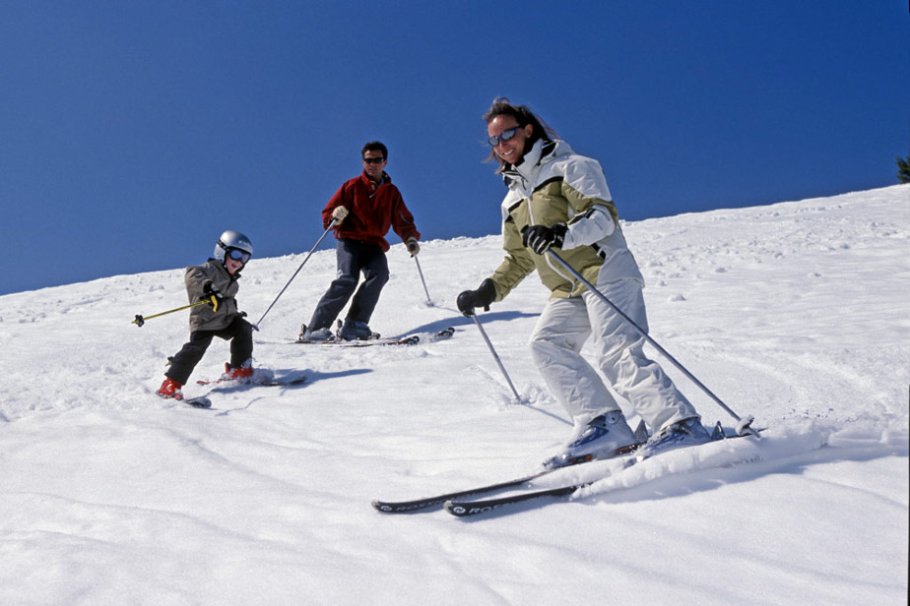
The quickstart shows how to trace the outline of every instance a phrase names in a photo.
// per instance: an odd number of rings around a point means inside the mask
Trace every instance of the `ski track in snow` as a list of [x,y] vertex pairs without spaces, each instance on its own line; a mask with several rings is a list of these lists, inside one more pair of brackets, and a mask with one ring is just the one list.
[[[403,347],[337,348],[291,343],[335,273],[333,252],[317,252],[255,333],[255,361],[279,375],[306,370],[303,385],[225,388],[195,385],[195,380],[220,376],[228,346],[217,338],[185,389],[188,397],[211,392],[213,410],[198,410],[154,397],[167,360],[187,338],[186,312],[157,318],[138,329],[131,319],[186,304],[181,268],[0,296],[0,340],[4,345],[0,392],[0,603],[273,603],[401,603],[563,604],[599,595],[644,598],[652,604],[875,604],[907,602],[908,394],[910,387],[910,185],[839,196],[625,223],[623,229],[644,274],[651,335],[742,416],[754,414],[763,439],[734,439],[661,455],[622,470],[617,461],[598,462],[550,475],[537,486],[590,483],[569,500],[525,504],[461,522],[442,512],[400,516],[379,515],[368,506],[372,498],[413,498],[521,476],[551,454],[570,433],[570,422],[545,388],[530,359],[526,344],[547,294],[534,275],[480,318],[522,398],[517,404],[475,325],[455,311],[455,296],[488,276],[502,258],[499,236],[425,242],[419,258],[434,305],[427,305],[415,266],[399,244],[388,255],[392,274],[371,325],[386,337],[457,328],[452,339]],[[304,257],[253,259],[242,280],[238,299],[253,321],[258,319]],[[706,424],[734,422],[676,369],[652,352],[701,412]]]

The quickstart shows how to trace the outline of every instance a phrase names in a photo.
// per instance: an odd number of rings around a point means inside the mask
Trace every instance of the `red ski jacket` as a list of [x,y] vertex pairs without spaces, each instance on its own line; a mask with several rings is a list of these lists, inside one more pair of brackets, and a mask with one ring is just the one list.
[[420,234],[415,225],[413,216],[406,206],[400,193],[387,174],[383,174],[383,181],[377,186],[364,173],[345,182],[331,198],[322,211],[323,225],[326,229],[332,218],[332,211],[339,206],[345,206],[349,213],[340,226],[334,228],[335,238],[356,240],[381,247],[383,251],[388,251],[390,246],[385,237],[390,228],[404,241],[414,238],[419,240]]

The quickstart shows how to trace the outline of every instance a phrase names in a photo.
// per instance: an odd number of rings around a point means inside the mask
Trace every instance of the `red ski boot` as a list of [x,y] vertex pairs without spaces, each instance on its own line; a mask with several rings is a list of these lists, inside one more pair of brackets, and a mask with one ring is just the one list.
[[157,395],[163,398],[181,400],[183,400],[183,395],[181,389],[183,385],[180,383],[168,377],[163,382],[157,391]]

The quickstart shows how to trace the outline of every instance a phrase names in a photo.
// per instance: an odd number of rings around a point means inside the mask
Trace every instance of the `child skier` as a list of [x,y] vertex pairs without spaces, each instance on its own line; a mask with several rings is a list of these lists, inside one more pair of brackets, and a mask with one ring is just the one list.
[[225,366],[225,372],[220,379],[249,381],[253,378],[252,357],[252,325],[244,319],[244,314],[238,311],[235,297],[239,289],[240,272],[252,256],[253,248],[250,239],[238,231],[228,230],[221,235],[214,248],[214,256],[201,266],[191,266],[186,268],[185,281],[189,302],[205,301],[207,305],[193,307],[190,316],[190,339],[177,354],[169,358],[170,366],[157,394],[164,398],[183,399],[182,388],[201,359],[215,336],[230,341],[231,360]]

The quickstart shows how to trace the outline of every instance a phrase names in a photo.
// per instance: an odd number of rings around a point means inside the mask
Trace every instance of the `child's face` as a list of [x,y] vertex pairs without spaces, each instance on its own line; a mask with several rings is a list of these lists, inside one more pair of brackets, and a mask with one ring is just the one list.
[[244,267],[244,262],[227,257],[224,264],[226,269],[231,276],[235,275],[238,272]]

